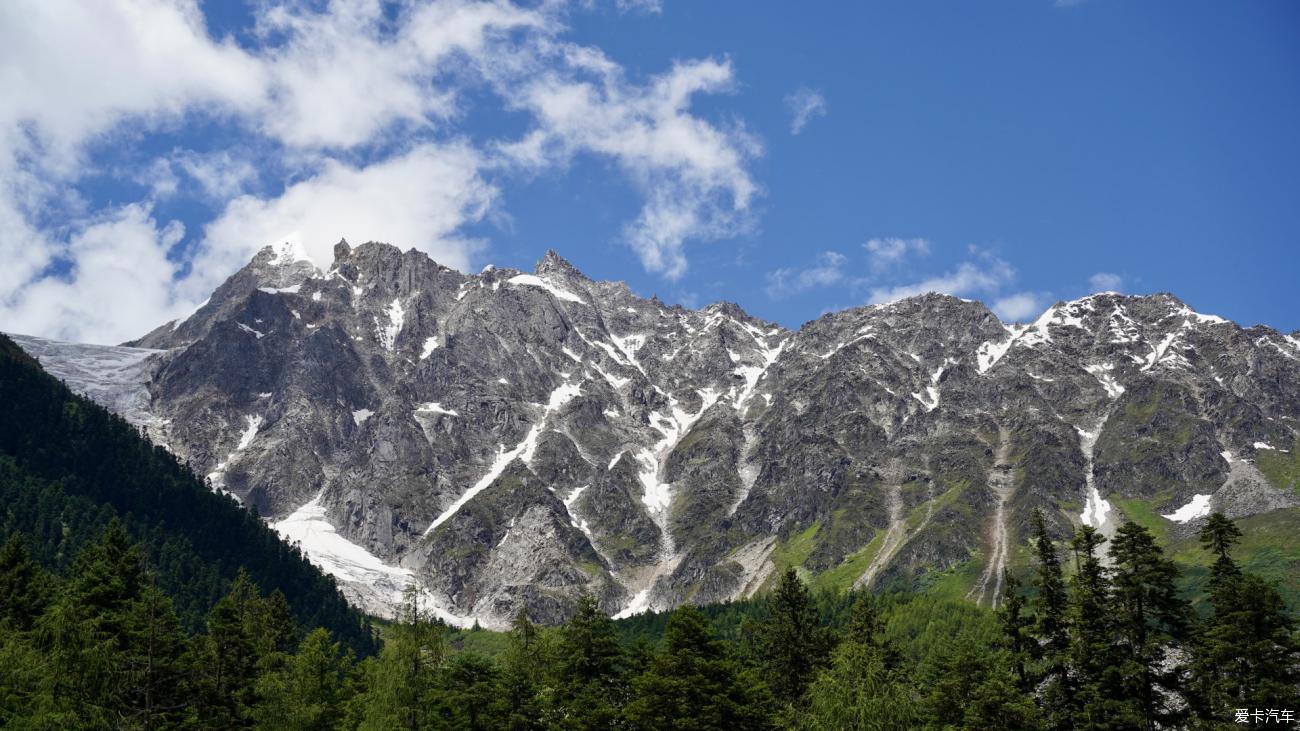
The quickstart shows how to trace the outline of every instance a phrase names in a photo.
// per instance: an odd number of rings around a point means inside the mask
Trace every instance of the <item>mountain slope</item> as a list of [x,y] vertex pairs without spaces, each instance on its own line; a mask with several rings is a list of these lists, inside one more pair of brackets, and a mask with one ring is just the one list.
[[300,621],[306,626],[326,626],[359,652],[368,654],[375,649],[368,629],[338,594],[334,582],[284,544],[257,517],[211,491],[171,454],[142,438],[135,428],[103,408],[75,394],[50,375],[8,338],[0,335],[0,540],[21,530],[30,546],[46,563],[61,568],[115,516],[121,518],[137,540],[143,542],[162,589],[173,596],[179,615],[194,629],[243,565],[263,590],[282,590]]
[[339,245],[328,270],[299,259],[291,246],[268,247],[191,318],[146,335],[148,407],[137,419],[160,427],[157,437],[217,486],[256,506],[321,565],[335,566],[351,599],[374,612],[391,608],[402,579],[416,577],[449,621],[500,624],[521,604],[540,620],[561,620],[582,591],[594,592],[612,613],[751,595],[784,566],[799,565],[832,586],[916,586],[949,571],[972,601],[993,602],[1002,567],[1013,564],[1029,513],[1041,508],[1058,536],[1084,520],[1108,533],[1131,512],[1145,509],[1183,536],[1212,505],[1237,518],[1298,505],[1290,460],[1300,428],[1300,339],[1260,327],[1246,329],[1193,311],[1169,294],[1135,298],[1106,293],[1055,305],[1030,325],[1005,325],[982,304],[934,294],[832,313],[791,332],[725,303],[689,310],[637,297],[622,283],[592,281],[551,251],[531,273],[490,268],[468,276],[385,244]]

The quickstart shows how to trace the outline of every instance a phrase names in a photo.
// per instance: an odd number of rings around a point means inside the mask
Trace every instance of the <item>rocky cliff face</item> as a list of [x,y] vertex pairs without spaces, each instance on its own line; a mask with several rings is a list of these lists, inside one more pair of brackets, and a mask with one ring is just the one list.
[[[349,595],[374,612],[390,611],[406,582],[417,582],[450,621],[502,624],[522,605],[541,620],[562,620],[580,592],[594,592],[613,613],[747,596],[783,566],[800,565],[834,586],[910,584],[940,570],[964,567],[971,600],[991,602],[1032,510],[1041,508],[1060,534],[1081,521],[1112,530],[1129,500],[1150,506],[1184,532],[1213,507],[1238,516],[1300,505],[1286,470],[1260,471],[1257,457],[1292,459],[1300,443],[1300,339],[1262,327],[1248,328],[1194,312],[1168,294],[1139,297],[1101,294],[1054,306],[1031,325],[1004,325],[981,303],[931,295],[826,315],[793,333],[724,303],[692,311],[637,297],[623,284],[590,280],[551,251],[532,273],[491,268],[469,276],[385,244],[340,245],[328,270],[321,271],[288,246],[266,248],[189,319],[160,327],[119,352],[110,401],[132,394],[124,411],[213,482],[259,510],[344,583]],[[27,338],[19,342],[74,383],[87,351]]]

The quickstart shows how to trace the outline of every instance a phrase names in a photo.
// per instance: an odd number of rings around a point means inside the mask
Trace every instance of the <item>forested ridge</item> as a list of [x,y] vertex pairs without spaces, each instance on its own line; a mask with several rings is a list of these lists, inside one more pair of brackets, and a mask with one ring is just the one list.
[[1213,567],[1192,595],[1149,529],[1127,522],[1109,543],[1087,526],[1061,545],[1035,520],[1030,573],[1006,576],[997,611],[926,595],[812,592],[793,568],[783,574],[773,592],[752,600],[611,620],[593,597],[584,597],[575,615],[561,627],[540,627],[520,613],[508,633],[452,629],[433,619],[412,590],[400,620],[373,630],[344,603],[333,584],[231,499],[211,493],[166,451],[147,443],[128,424],[69,392],[6,340],[0,340],[0,644],[0,727],[11,729],[896,729],[1129,729],[1234,727],[1235,708],[1300,709],[1300,653],[1294,616],[1277,590],[1233,560],[1240,530],[1220,514],[1211,516],[1199,536]]
[[46,372],[11,340],[0,334],[0,539],[23,532],[29,552],[45,567],[64,572],[86,544],[94,540],[114,517],[122,522],[134,541],[139,542],[152,578],[173,603],[182,626],[191,631],[201,629],[209,610],[226,592],[242,568],[263,592],[282,592],[297,622],[304,627],[326,627],[358,654],[372,654],[376,644],[364,618],[348,606],[333,581],[285,543],[255,515],[227,496],[216,494],[165,449],[152,444],[121,418],[75,393]]

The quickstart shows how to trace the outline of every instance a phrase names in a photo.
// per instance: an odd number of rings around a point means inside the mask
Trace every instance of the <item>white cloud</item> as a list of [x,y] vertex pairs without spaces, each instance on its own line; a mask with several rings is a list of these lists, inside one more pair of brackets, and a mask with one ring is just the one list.
[[867,241],[863,246],[869,253],[871,269],[878,274],[899,264],[911,255],[924,256],[929,254],[930,248],[928,240],[921,238],[906,239],[890,237],[888,238],[874,238]]
[[895,286],[872,288],[869,293],[869,302],[874,303],[884,303],[932,292],[942,293],[957,296],[992,295],[1015,279],[1015,269],[1005,261],[986,253],[976,252],[976,260],[963,262],[954,270],[942,275],[932,277],[913,283]]
[[[191,299],[200,299],[229,271],[242,265],[262,246],[281,241],[299,242],[318,266],[329,266],[333,245],[342,237],[354,243],[376,240],[423,251],[442,264],[464,270],[480,243],[457,234],[462,225],[482,219],[499,192],[478,174],[483,160],[467,145],[421,145],[406,153],[361,169],[328,159],[318,174],[291,186],[276,198],[266,199],[245,195],[232,200],[222,214],[205,228],[201,251],[194,265],[195,275],[185,283]],[[217,279],[203,273],[218,273]]]
[[[747,168],[762,148],[741,122],[714,123],[691,111],[696,94],[727,92],[734,85],[734,70],[726,59],[685,60],[643,83],[633,81],[599,49],[563,42],[565,3],[518,7],[505,0],[383,4],[374,0],[332,0],[325,4],[253,4],[255,48],[211,38],[196,0],[109,0],[88,4],[62,0],[16,0],[0,4],[0,78],[5,79],[0,115],[0,252],[0,306],[51,333],[90,332],[81,325],[39,315],[32,308],[41,302],[65,318],[93,310],[100,287],[67,288],[50,263],[71,266],[75,282],[89,279],[97,248],[87,244],[113,221],[138,244],[154,231],[148,250],[193,265],[162,294],[148,290],[161,309],[140,328],[128,311],[120,315],[132,336],[163,320],[170,305],[196,298],[239,265],[260,245],[296,232],[319,259],[340,236],[419,247],[450,266],[466,267],[480,243],[465,238],[459,227],[488,215],[505,220],[509,214],[496,209],[498,177],[565,165],[577,154],[591,154],[614,161],[644,198],[642,209],[623,234],[648,269],[676,279],[687,269],[686,243],[732,235],[747,228],[758,187]],[[95,165],[91,150],[182,127],[197,118],[243,131],[237,149],[183,150],[114,175],[145,184],[150,193],[135,204],[88,211],[75,186]],[[456,134],[470,89],[490,89],[509,110],[525,112],[530,130],[518,140],[474,145]],[[153,221],[151,201],[197,192],[223,212],[185,241],[177,225]],[[246,195],[260,175],[293,181],[279,197]],[[620,0],[619,8],[658,12],[657,0]],[[396,145],[407,150],[378,161],[373,156]],[[54,302],[49,292],[84,303]],[[58,219],[57,229],[38,222]]]
[[0,305],[0,319],[8,330],[82,342],[114,343],[135,337],[189,307],[176,301],[172,294],[176,265],[167,259],[167,251],[181,239],[184,229],[176,222],[159,227],[145,206],[127,204],[72,236],[65,251],[72,264],[66,275],[46,277],[21,287]]
[[768,273],[766,291],[769,297],[779,298],[799,293],[817,287],[830,286],[844,281],[843,266],[846,260],[845,255],[832,251],[828,251],[821,254],[816,265],[805,269],[781,268]]
[[638,218],[627,226],[625,235],[646,268],[674,280],[686,272],[685,240],[724,237],[742,228],[757,187],[745,165],[762,151],[758,144],[743,128],[724,129],[689,113],[688,108],[694,94],[729,91],[734,73],[729,62],[710,59],[682,62],[643,85],[629,84],[618,67],[594,49],[569,46],[561,49],[567,73],[548,71],[525,83],[513,104],[536,115],[537,127],[519,142],[503,149],[507,156],[522,167],[562,164],[577,153],[588,152],[610,158],[626,171],[647,199]]
[[1046,308],[1046,297],[1037,293],[1029,292],[1021,292],[999,298],[993,302],[991,308],[1003,321],[1012,322],[1022,322],[1038,315]]
[[823,116],[827,113],[826,103],[822,94],[806,87],[801,87],[786,97],[785,102],[792,116],[790,131],[791,135],[798,135],[813,118]]
[[1122,292],[1123,280],[1121,276],[1113,273],[1103,272],[1099,272],[1089,277],[1089,286],[1093,292]]

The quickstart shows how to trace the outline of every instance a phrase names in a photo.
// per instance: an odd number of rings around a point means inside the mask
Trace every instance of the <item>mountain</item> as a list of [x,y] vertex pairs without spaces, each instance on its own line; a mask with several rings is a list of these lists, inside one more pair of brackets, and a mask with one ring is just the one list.
[[623,283],[592,281],[552,251],[530,272],[491,268],[470,276],[383,243],[339,244],[324,271],[290,245],[266,248],[187,319],[164,325],[121,349],[71,346],[25,337],[18,341],[74,386],[116,408],[221,490],[254,507],[340,582],[352,600],[373,613],[390,613],[406,583],[416,580],[448,621],[500,626],[522,605],[544,622],[563,619],[582,592],[593,592],[613,614],[749,596],[785,567],[799,566],[825,586],[927,586],[940,582],[976,602],[994,603],[1003,567],[1018,565],[1029,514],[1040,508],[1056,536],[1085,521],[1109,533],[1123,519],[1144,520],[1184,538],[1212,508],[1236,517],[1297,510],[1300,463],[1300,337],[1196,313],[1172,295],[1130,296],[1105,293],[1056,304],[1030,325],[1004,324],[981,303],[933,294],[828,314],[792,332],[724,302],[693,311],[636,296]]
[[[0,335],[0,542],[21,531],[34,555],[51,568],[64,572],[84,547],[95,542],[111,520],[120,520],[144,549],[147,563],[188,629],[196,631],[203,626],[208,610],[222,597],[242,567],[263,591],[281,591],[302,627],[324,626],[362,656],[375,652],[375,641],[363,618],[342,598],[333,580],[284,543],[255,516],[224,497],[215,494],[171,454],[149,442],[122,418],[72,392],[9,339]],[[114,375],[138,373],[143,361],[127,349],[73,347],[59,353],[80,365],[62,375],[139,418],[131,388],[114,391]]]

